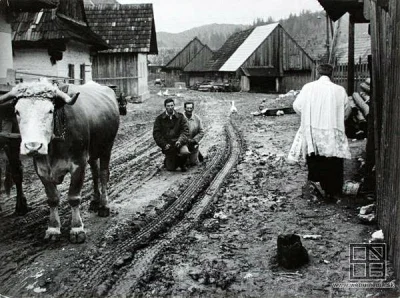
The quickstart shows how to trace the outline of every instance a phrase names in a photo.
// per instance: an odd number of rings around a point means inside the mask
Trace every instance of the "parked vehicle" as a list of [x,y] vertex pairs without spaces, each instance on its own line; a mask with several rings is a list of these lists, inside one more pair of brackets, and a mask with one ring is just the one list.
[[165,80],[163,79],[155,79],[154,84],[154,86],[158,86],[165,87]]

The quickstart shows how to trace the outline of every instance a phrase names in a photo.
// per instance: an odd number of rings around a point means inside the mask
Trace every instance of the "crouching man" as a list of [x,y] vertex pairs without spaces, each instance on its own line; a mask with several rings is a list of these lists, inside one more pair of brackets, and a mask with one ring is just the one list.
[[199,163],[199,159],[202,160],[202,156],[199,152],[199,143],[201,139],[202,139],[204,135],[204,131],[201,119],[200,120],[199,116],[193,113],[194,109],[194,102],[184,102],[184,110],[185,110],[184,114],[188,122],[189,130],[188,147],[190,154],[188,160],[188,165],[191,166],[197,165]]
[[183,172],[187,170],[186,165],[187,156],[189,155],[189,151],[187,145],[189,134],[189,129],[187,120],[183,114],[174,110],[175,104],[173,98],[168,98],[164,101],[165,111],[155,119],[153,131],[153,137],[156,143],[162,150],[165,155],[165,166],[168,171],[173,171],[180,167]]

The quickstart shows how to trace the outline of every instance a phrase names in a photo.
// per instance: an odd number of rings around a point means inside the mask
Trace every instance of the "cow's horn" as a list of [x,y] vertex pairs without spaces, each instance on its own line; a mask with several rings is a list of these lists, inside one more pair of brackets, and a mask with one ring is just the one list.
[[65,103],[69,105],[73,105],[76,101],[80,93],[79,92],[74,94],[72,98],[67,94],[59,90],[56,90],[57,97],[63,100]]

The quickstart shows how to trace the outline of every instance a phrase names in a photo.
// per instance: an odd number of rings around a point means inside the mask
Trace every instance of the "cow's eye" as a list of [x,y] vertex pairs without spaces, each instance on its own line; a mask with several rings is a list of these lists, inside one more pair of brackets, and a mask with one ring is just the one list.
[[15,111],[16,116],[19,116],[20,114],[18,110]]
[[49,110],[49,114],[53,114],[53,110]]

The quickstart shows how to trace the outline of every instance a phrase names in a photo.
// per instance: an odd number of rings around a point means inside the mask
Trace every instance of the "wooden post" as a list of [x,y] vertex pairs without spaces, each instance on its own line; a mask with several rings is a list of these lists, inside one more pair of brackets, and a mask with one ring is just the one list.
[[276,77],[275,82],[276,80],[276,92],[278,93],[280,90],[280,86],[279,77]]
[[347,87],[347,93],[349,94],[353,94],[354,90],[354,38],[354,20],[353,16],[350,16],[349,26],[348,43],[348,73],[347,78],[348,82]]
[[[329,35],[330,37],[329,32],[329,17],[327,12],[326,14],[326,41],[327,55],[327,59],[329,59],[330,53],[330,44]],[[328,62],[330,61],[325,61]]]

